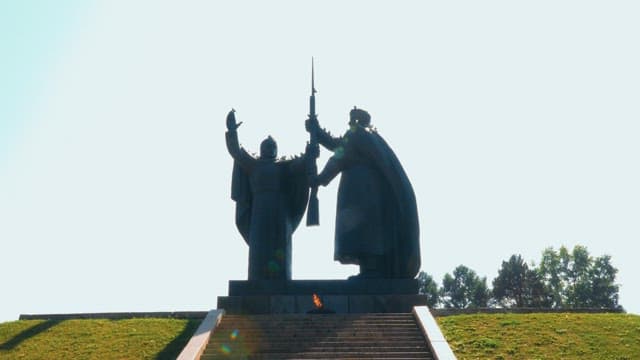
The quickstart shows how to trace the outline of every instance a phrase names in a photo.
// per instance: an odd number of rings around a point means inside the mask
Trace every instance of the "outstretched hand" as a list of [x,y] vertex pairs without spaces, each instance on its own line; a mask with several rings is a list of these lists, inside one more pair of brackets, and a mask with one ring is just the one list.
[[235,115],[235,111],[233,108],[228,114],[226,120],[226,125],[228,130],[231,131],[235,131],[242,123],[243,122],[237,123],[236,122]]
[[305,122],[305,128],[307,132],[312,132],[317,130],[320,126],[318,121],[316,117],[309,117]]

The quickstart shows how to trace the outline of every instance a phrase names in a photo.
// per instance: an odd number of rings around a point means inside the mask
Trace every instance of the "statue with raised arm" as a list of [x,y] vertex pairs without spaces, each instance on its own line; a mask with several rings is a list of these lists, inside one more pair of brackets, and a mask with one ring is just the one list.
[[356,278],[414,278],[420,267],[419,228],[416,199],[410,182],[397,157],[385,141],[370,125],[371,117],[365,110],[354,108],[350,113],[349,130],[341,137],[335,137],[320,127],[317,118],[309,118],[306,123],[306,130],[315,133],[320,144],[334,153],[318,176],[311,179],[311,185],[326,185],[336,176],[341,173],[337,202],[334,259],[344,264],[355,264],[360,266],[360,273]]
[[308,193],[307,159],[311,156],[317,156],[317,151],[308,148],[305,155],[286,160],[277,158],[277,143],[270,136],[260,144],[260,157],[255,158],[239,146],[237,130],[241,123],[236,123],[234,109],[228,113],[226,139],[227,148],[234,160],[231,197],[236,203],[236,226],[249,247],[249,263],[248,280],[263,280],[268,279],[291,280],[291,253],[292,235],[300,222],[306,208]]

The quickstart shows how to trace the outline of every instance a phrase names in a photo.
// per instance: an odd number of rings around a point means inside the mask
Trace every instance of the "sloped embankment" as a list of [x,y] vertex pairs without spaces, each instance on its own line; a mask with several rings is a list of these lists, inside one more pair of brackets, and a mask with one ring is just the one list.
[[459,360],[468,359],[632,359],[640,359],[640,315],[602,313],[598,314],[578,313],[533,313],[531,314],[489,314],[457,315],[436,318],[452,349]]
[[186,344],[201,321],[197,319],[175,319],[140,318],[115,320],[101,319],[43,320],[20,320],[0,324],[0,359],[174,359]]

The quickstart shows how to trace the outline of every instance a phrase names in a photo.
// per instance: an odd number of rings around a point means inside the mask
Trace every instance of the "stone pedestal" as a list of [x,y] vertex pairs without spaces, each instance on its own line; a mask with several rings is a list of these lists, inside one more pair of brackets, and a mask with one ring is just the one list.
[[233,280],[229,281],[229,296],[278,295],[311,295],[315,293],[319,295],[346,295],[369,294],[417,294],[419,285],[417,279],[350,279],[348,280],[259,280],[249,281]]
[[350,280],[304,280],[282,281],[263,280],[259,281],[229,281],[229,296],[218,297],[217,309],[223,309],[231,314],[305,313],[314,309],[312,294],[318,294],[324,304],[324,308],[339,313],[402,313],[411,312],[414,306],[426,305],[426,296],[418,294],[418,282],[414,279],[354,279]]

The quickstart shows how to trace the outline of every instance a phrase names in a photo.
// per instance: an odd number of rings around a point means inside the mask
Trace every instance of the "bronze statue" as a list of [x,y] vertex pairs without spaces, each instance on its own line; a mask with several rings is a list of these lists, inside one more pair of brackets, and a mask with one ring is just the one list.
[[354,108],[350,113],[349,130],[341,137],[335,137],[320,127],[316,117],[310,117],[306,122],[306,130],[315,134],[319,143],[334,153],[318,176],[309,180],[312,186],[322,185],[326,186],[337,174],[342,173],[338,193],[335,232],[335,246],[334,259],[344,264],[355,264],[360,266],[359,278],[414,278],[420,268],[419,227],[417,209],[414,192],[408,178],[394,153],[384,140],[370,125],[370,116],[365,110]]
[[292,235],[299,223],[306,208],[309,190],[307,173],[309,157],[317,156],[317,151],[307,147],[305,155],[286,160],[277,158],[277,144],[270,136],[261,143],[259,158],[254,158],[239,146],[237,130],[241,123],[236,123],[234,109],[228,113],[226,139],[227,148],[234,160],[232,184],[232,198],[236,203],[236,224],[242,236],[249,246],[249,280],[263,280],[268,279],[291,280],[291,247]]

